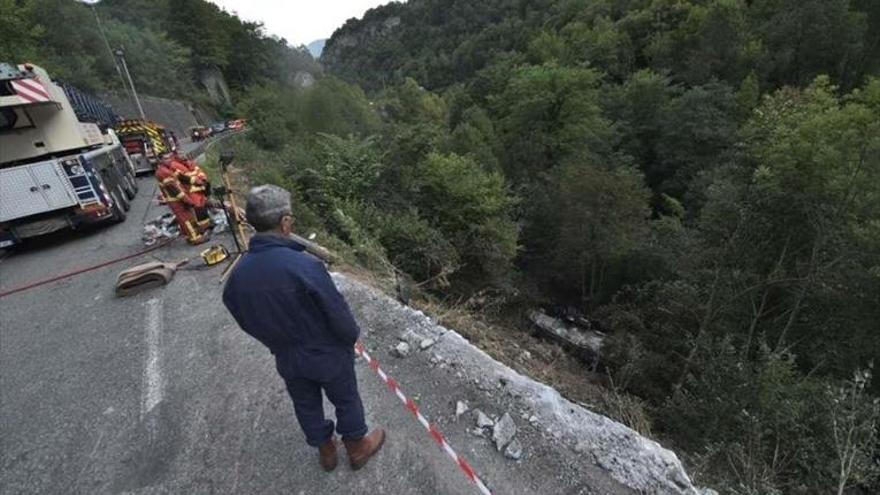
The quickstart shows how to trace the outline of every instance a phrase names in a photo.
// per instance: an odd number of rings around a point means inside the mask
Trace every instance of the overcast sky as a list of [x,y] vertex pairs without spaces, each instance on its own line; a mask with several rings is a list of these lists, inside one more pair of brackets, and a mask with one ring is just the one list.
[[263,23],[267,32],[284,38],[292,45],[307,44],[318,39],[329,38],[336,29],[344,24],[347,19],[354,17],[360,18],[369,9],[389,2],[389,0],[209,0],[247,21],[258,21]]

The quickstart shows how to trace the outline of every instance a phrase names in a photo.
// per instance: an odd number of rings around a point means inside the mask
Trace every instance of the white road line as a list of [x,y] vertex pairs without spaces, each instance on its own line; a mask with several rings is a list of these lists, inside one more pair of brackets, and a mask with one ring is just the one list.
[[152,298],[146,304],[145,340],[147,352],[143,377],[141,404],[141,420],[156,407],[162,399],[163,387],[163,381],[161,373],[160,352],[163,327],[162,299]]

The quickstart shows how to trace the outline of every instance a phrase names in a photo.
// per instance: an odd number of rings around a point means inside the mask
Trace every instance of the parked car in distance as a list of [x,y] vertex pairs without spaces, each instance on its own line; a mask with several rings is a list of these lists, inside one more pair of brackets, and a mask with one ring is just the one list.
[[189,128],[190,137],[194,141],[198,141],[206,139],[212,135],[212,128],[205,126],[194,126]]

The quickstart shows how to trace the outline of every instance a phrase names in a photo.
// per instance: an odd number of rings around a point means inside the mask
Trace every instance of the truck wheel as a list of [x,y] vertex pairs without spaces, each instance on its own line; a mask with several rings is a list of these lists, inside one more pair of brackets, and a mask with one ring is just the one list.
[[[115,182],[120,185],[125,199],[130,200],[134,199],[136,192],[136,184],[131,173],[128,171],[124,173],[120,173],[117,171],[112,174],[116,180]],[[127,211],[130,208],[126,207]]]
[[108,191],[110,191],[115,203],[118,203],[124,211],[128,211],[130,208],[130,204],[127,199],[128,194],[126,190],[127,185],[126,181],[126,177],[122,176],[117,170],[111,168],[101,173],[101,178]]
[[117,189],[118,196],[121,200],[120,203],[124,211],[130,211],[131,205],[128,199],[125,189],[121,184],[117,184],[116,191]]
[[114,202],[114,204],[111,210],[112,212],[111,222],[115,224],[124,222],[126,220],[126,216],[125,209],[121,206],[123,205],[122,200],[120,197],[120,194],[118,190],[111,192],[111,196]]
[[125,195],[127,200],[133,200],[136,196],[138,189],[137,183],[133,176],[127,173],[124,179],[124,189]]
[[128,199],[134,199],[134,197],[138,191],[138,184],[136,175],[133,167],[127,169],[127,173],[125,175],[126,182],[130,185],[130,189],[132,193],[132,197]]

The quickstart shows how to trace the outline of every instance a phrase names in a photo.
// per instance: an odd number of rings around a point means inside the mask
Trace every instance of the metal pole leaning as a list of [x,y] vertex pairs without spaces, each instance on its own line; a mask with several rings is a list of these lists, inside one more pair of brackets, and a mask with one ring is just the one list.
[[126,85],[125,79],[123,75],[118,62],[106,36],[101,20],[94,3],[88,3],[95,17],[98,29],[102,39],[114,65],[116,71],[119,77],[126,95],[131,99],[132,97],[131,93]]
[[[241,218],[228,175],[227,168],[234,158],[234,154],[230,151],[225,151],[220,155],[221,175],[224,185],[223,189],[224,193],[223,196],[228,196],[230,205],[233,210],[231,217],[225,204],[222,205],[228,222],[230,226],[230,230],[238,251],[237,255],[230,262],[221,275],[220,282],[222,283],[228,276],[240,260],[244,252],[241,245],[247,241],[247,236],[243,226],[244,219]],[[237,237],[241,236],[241,244]],[[238,234],[235,233],[237,228]]]
[[137,93],[129,70],[126,61],[124,57],[124,51],[120,49],[116,51],[116,55],[119,56],[122,66],[127,77],[140,115],[141,119],[145,121],[146,119],[144,111]]

